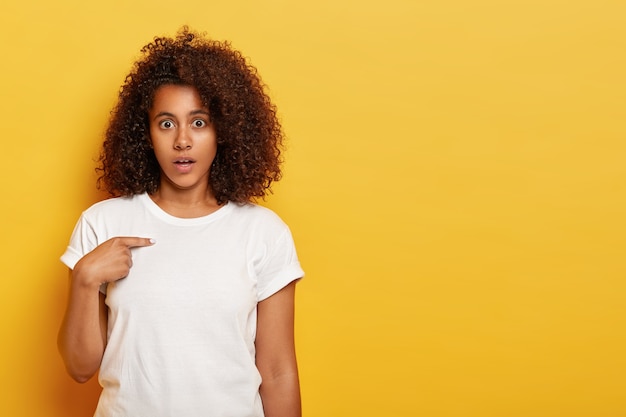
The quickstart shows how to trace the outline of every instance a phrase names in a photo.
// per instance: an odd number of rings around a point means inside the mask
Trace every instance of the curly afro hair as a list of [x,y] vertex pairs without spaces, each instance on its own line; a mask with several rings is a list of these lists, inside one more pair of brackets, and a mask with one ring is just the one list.
[[229,201],[245,203],[266,195],[272,183],[281,178],[281,154],[283,135],[276,111],[255,68],[237,51],[232,49],[229,43],[207,39],[183,26],[175,38],[159,37],[141,49],[142,56],[134,65],[120,90],[118,101],[112,112],[99,160],[98,188],[103,188],[113,196],[128,196],[145,192],[154,193],[160,185],[160,168],[150,144],[148,115],[156,90],[163,85],[183,85],[195,87],[209,113],[217,135],[217,153],[210,171],[209,185],[219,204]]

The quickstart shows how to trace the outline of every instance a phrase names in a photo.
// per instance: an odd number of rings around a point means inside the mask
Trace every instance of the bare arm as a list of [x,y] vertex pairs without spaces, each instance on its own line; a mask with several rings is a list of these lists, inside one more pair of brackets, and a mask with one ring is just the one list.
[[296,283],[292,282],[280,291],[259,303],[258,308],[256,347],[256,364],[262,378],[260,392],[266,417],[301,417],[301,404],[299,383],[294,340],[294,310],[295,288]]
[[138,246],[148,246],[152,244],[149,239],[133,237],[121,237],[108,240],[80,259],[70,274],[69,294],[65,314],[58,335],[58,347],[68,372],[75,380],[82,383],[87,381],[96,373],[99,368],[106,345],[107,331],[107,308],[104,302],[104,295],[98,292],[101,284],[118,280],[127,276],[132,265],[132,260],[130,248]]
[[107,308],[104,302],[105,295],[99,292],[99,286],[90,286],[76,278],[76,274],[70,271],[70,277],[68,301],[64,318],[58,336],[58,347],[69,374],[77,381],[82,383],[88,381],[96,372],[99,368],[106,344],[107,320]]

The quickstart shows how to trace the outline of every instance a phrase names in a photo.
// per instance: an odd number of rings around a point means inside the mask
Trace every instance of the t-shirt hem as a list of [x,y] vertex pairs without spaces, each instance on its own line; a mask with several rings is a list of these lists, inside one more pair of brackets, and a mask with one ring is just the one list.
[[264,300],[276,293],[289,284],[293,281],[298,280],[304,277],[304,273],[299,263],[288,266],[286,269],[285,269],[269,283],[269,285],[259,291],[257,301],[259,302]]
[[65,252],[60,258],[61,262],[63,263],[71,269],[73,269],[77,262],[81,259],[82,255],[72,247],[68,246]]

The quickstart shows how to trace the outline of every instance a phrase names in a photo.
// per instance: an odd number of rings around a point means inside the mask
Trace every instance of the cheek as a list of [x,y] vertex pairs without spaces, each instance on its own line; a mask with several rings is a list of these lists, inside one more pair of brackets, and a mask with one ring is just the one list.
[[214,133],[209,133],[201,135],[197,139],[197,143],[202,145],[203,147],[213,149],[217,147],[217,142],[216,137]]
[[158,160],[168,154],[172,146],[168,146],[166,142],[160,138],[156,137],[158,138],[153,138],[151,141],[151,146],[155,155],[157,159]]

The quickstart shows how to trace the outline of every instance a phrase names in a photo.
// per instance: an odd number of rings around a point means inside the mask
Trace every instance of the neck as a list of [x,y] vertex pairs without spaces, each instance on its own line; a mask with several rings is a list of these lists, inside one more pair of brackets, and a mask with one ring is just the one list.
[[186,218],[202,217],[211,213],[219,209],[220,207],[210,188],[185,190],[177,189],[161,184],[158,190],[150,196],[157,205],[167,213],[177,217]]

